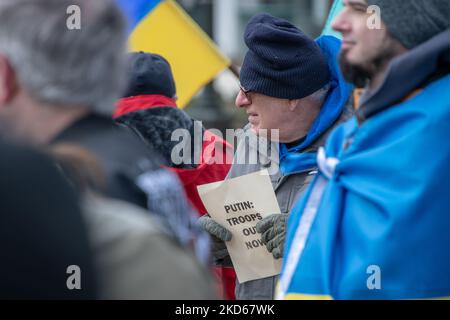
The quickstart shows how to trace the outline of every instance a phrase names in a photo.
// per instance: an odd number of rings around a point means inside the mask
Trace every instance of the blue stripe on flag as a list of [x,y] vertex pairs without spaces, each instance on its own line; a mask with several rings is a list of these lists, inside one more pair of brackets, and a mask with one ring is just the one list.
[[128,20],[128,27],[129,33],[138,25],[140,21],[152,11],[158,4],[165,0],[116,0],[119,6],[122,10]]

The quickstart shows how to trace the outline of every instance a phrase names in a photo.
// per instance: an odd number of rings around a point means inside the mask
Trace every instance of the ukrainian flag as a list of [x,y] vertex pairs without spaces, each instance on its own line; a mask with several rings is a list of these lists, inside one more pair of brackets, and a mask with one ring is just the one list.
[[219,51],[215,44],[175,1],[171,0],[117,0],[124,13],[128,17],[130,34],[129,39],[131,51],[141,51],[155,53],[162,55],[170,62],[177,87],[178,103],[180,107],[186,106],[195,94],[205,85],[215,78],[217,74],[230,66],[231,61]]

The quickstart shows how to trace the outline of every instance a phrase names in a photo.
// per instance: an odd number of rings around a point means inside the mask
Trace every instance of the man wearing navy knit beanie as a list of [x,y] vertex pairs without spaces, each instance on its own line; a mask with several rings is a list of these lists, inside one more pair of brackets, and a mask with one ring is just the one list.
[[[271,215],[257,224],[256,228],[268,250],[276,260],[283,258],[286,222],[295,201],[303,192],[311,181],[317,169],[315,161],[317,149],[323,142],[331,128],[348,116],[347,107],[352,87],[344,81],[337,64],[337,56],[340,46],[340,41],[334,37],[324,36],[315,41],[289,22],[266,14],[258,14],[250,20],[245,30],[244,39],[248,49],[240,73],[240,90],[236,99],[236,107],[245,109],[248,116],[249,123],[244,129],[248,135],[256,139],[243,139],[238,146],[228,179],[256,172],[269,167],[277,169],[270,172],[272,184],[282,213]],[[236,299],[272,299],[278,276],[236,284]],[[201,218],[201,225],[212,235],[218,249],[213,254],[218,264],[228,264],[230,259],[223,243],[232,239],[232,233],[207,216]],[[250,163],[246,158],[246,150],[254,150],[258,148],[258,142],[268,137],[269,144],[276,156],[265,154],[258,149],[258,163]],[[270,130],[278,130],[278,138],[271,134]]]

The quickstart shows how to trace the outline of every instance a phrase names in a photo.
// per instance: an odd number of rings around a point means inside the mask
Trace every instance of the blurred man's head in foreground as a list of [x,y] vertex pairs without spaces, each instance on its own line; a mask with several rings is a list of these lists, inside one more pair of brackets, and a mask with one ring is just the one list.
[[[46,143],[52,135],[76,118],[91,112],[108,115],[112,112],[115,101],[123,90],[126,43],[126,29],[124,19],[113,0],[3,0],[0,5],[0,134],[8,138],[35,143]],[[67,12],[69,7],[74,5],[80,8],[80,29],[69,29],[68,24],[72,18]]]

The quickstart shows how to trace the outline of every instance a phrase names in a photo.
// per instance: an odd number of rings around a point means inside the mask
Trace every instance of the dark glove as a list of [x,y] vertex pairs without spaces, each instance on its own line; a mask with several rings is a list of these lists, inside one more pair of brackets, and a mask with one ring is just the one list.
[[225,266],[231,266],[231,260],[227,249],[225,243],[226,241],[230,241],[232,238],[231,232],[216,222],[208,215],[203,215],[205,216],[200,217],[198,221],[200,226],[211,235],[211,253],[215,264]]
[[258,233],[262,234],[262,241],[266,246],[267,250],[271,253],[275,259],[282,259],[284,251],[284,246],[286,234],[286,226],[289,214],[275,214],[267,217],[257,223],[256,228]]

